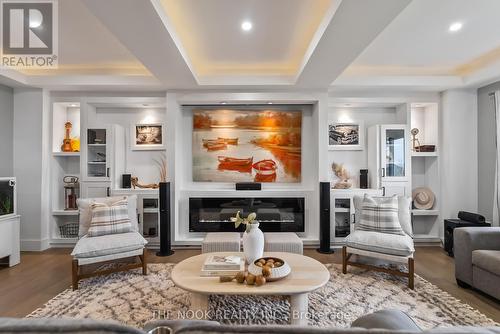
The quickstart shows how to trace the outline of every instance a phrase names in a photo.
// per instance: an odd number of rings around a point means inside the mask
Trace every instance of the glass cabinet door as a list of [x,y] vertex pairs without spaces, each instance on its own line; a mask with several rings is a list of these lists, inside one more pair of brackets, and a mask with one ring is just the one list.
[[92,178],[105,178],[109,177],[109,172],[107,166],[107,129],[93,129],[87,129],[87,177]]
[[407,145],[406,136],[406,132],[404,128],[389,128],[391,127],[383,129],[382,136],[383,144],[384,147],[382,151],[382,177],[387,179],[388,178],[393,180],[406,178],[407,160],[406,143]]

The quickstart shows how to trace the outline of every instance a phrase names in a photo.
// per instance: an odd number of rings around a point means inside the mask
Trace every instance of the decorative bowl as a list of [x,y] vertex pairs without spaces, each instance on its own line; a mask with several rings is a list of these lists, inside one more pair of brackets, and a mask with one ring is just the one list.
[[284,278],[290,274],[291,270],[290,266],[283,260],[278,258],[272,257],[263,257],[254,261],[249,265],[248,270],[249,273],[256,276],[262,275],[262,267],[256,264],[263,259],[267,262],[270,259],[274,261],[274,263],[281,263],[281,265],[277,266],[271,268],[271,273],[267,278],[266,276],[266,281],[270,282],[278,280]]

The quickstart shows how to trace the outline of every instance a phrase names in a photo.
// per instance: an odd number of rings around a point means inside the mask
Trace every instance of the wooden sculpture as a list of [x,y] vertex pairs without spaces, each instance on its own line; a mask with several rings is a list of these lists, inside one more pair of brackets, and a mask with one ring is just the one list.
[[342,164],[332,163],[332,169],[334,173],[339,180],[334,186],[335,189],[348,189],[352,187],[352,183],[350,181],[350,176],[347,170]]
[[156,189],[160,187],[158,186],[160,185],[151,183],[152,184],[140,184],[138,179],[139,178],[134,176],[132,177],[131,178],[131,183],[133,187],[134,190],[137,186],[137,188],[146,189]]

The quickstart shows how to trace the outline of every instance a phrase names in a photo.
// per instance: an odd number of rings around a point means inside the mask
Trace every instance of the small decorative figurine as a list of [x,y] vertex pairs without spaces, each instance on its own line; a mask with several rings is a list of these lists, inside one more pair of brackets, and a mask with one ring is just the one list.
[[64,152],[73,152],[72,146],[71,143],[70,133],[72,128],[72,123],[70,122],[66,122],[65,125],[65,129],[66,133],[65,134],[65,138],[63,139],[63,143],[61,147],[61,151]]
[[416,137],[419,132],[420,131],[416,128],[412,128],[414,129],[411,129],[411,133],[413,138],[412,139],[412,150],[415,152],[420,152],[420,146],[421,146],[419,141]]

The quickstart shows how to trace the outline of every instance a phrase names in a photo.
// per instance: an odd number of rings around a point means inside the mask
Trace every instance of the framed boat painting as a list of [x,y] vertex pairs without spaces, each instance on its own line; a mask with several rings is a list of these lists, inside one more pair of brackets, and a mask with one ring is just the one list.
[[344,122],[329,122],[328,127],[328,144],[329,150],[364,150],[364,126],[363,122],[354,122],[350,123]]
[[193,182],[261,182],[292,183],[301,182],[301,138],[302,112],[299,108],[292,110],[266,107],[258,108],[235,107],[223,108],[196,107],[192,110],[193,118],[192,150],[193,158]]
[[163,123],[148,123],[146,124],[132,124],[130,134],[131,150],[165,150],[165,131]]

